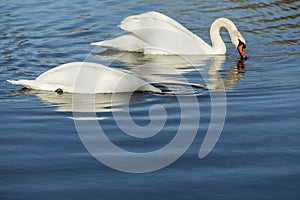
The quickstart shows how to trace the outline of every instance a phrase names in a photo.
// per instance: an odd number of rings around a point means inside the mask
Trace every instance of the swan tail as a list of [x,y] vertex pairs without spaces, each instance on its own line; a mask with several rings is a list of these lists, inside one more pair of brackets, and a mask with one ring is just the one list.
[[35,80],[26,80],[20,79],[22,80],[8,80],[6,81],[14,85],[19,85],[29,89],[34,89],[36,88],[35,84]]
[[133,35],[129,34],[130,35],[125,35],[109,40],[101,41],[99,42],[91,43],[91,45],[100,46],[111,49],[115,49],[123,51],[124,51],[143,52],[145,48],[146,48],[150,45],[138,38]]

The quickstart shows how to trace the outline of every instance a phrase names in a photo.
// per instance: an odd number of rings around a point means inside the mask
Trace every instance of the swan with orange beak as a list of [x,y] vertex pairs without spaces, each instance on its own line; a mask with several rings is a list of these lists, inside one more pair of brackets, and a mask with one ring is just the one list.
[[245,50],[246,46],[244,42],[242,42],[239,38],[238,40],[239,42],[237,48],[239,53],[241,57],[241,59],[247,59],[247,57],[244,48]]

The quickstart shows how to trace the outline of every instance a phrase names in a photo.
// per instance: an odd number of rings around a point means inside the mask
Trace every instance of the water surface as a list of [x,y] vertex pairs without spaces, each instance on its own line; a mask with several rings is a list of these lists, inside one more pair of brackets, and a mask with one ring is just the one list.
[[[1,56],[0,77],[1,126],[0,143],[1,156],[0,161],[0,199],[117,199],[260,199],[296,199],[299,195],[300,178],[299,165],[299,103],[300,99],[299,38],[299,11],[300,3],[296,1],[174,1],[170,0],[162,2],[130,1],[72,1],[64,0],[57,2],[26,0],[18,1],[1,2],[0,33]],[[238,55],[225,31],[222,34],[228,49],[227,55],[210,58],[191,58],[194,67],[182,64],[182,59],[155,57],[132,54],[122,55],[109,66],[129,72],[153,82],[166,81],[186,81],[199,84],[207,84],[217,93],[222,78],[226,90],[227,108],[225,124],[221,136],[212,151],[203,159],[198,159],[198,153],[210,123],[211,113],[210,92],[199,90],[196,97],[199,104],[185,104],[187,109],[200,109],[199,129],[193,143],[179,159],[165,168],[149,173],[136,174],[121,172],[103,164],[90,154],[83,144],[77,132],[72,111],[72,95],[38,91],[25,91],[6,82],[7,79],[33,79],[45,71],[67,62],[96,59],[104,64],[111,62],[111,55],[99,55],[89,43],[115,37],[125,33],[116,26],[125,17],[151,10],[159,11],[175,19],[209,43],[209,26],[217,17],[227,17],[235,23],[246,39],[248,59],[244,64],[244,69],[237,69]],[[173,139],[180,123],[181,113],[177,97],[170,95],[161,95],[150,93],[138,93],[128,97],[126,94],[114,96],[115,104],[110,105],[111,95],[96,95],[96,119],[110,139],[122,148],[134,152],[149,152],[162,148]],[[158,135],[148,138],[136,138],[126,134],[117,125],[115,119],[126,122],[127,116],[117,111],[129,111],[135,123],[140,126],[146,126],[150,124],[149,108],[154,105],[163,105],[168,115],[165,125]],[[83,113],[90,113],[89,102],[83,101],[79,111]],[[184,93],[189,92],[189,88],[173,86],[173,90]],[[160,122],[162,114],[153,112],[150,117]],[[187,137],[193,130],[194,122],[186,130]],[[119,115],[115,118],[112,111],[116,111]],[[90,119],[84,121],[96,121]]]

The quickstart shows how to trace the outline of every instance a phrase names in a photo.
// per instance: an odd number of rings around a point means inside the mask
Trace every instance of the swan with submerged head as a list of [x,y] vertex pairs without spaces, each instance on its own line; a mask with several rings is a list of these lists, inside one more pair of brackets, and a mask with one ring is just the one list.
[[124,51],[128,51],[141,52],[145,54],[167,54],[190,55],[215,55],[226,54],[226,46],[220,35],[220,29],[224,27],[229,33],[232,43],[237,49],[242,59],[246,59],[246,54],[244,50],[246,47],[246,42],[244,38],[233,23],[233,22],[226,18],[217,18],[212,24],[210,30],[210,34],[212,46],[208,44],[199,37],[190,31],[182,25],[164,14],[152,11],[138,15],[130,16],[124,19],[119,26],[122,29],[132,33],[109,40],[92,43],[91,44]]
[[45,72],[33,80],[6,80],[10,83],[16,85],[20,85],[24,87],[29,89],[49,91],[54,91],[60,94],[64,92],[71,93],[87,93],[91,94],[100,93],[117,93],[139,91],[145,91],[159,93],[162,91],[160,89],[155,87],[149,83],[137,77],[119,70],[108,67],[100,64],[88,62],[73,62],[71,63],[67,63],[51,69]]

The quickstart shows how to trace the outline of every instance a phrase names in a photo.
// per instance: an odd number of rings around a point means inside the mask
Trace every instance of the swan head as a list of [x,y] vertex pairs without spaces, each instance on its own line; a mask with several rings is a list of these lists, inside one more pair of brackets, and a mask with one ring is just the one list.
[[232,43],[234,44],[238,51],[242,59],[246,59],[247,57],[245,51],[246,46],[246,42],[244,38],[240,32],[239,31],[235,31],[237,32],[232,36],[234,37],[231,37]]
[[244,48],[245,50],[246,46],[245,43],[240,40],[239,39],[239,43],[237,47],[239,53],[242,59],[247,59],[247,57]]

